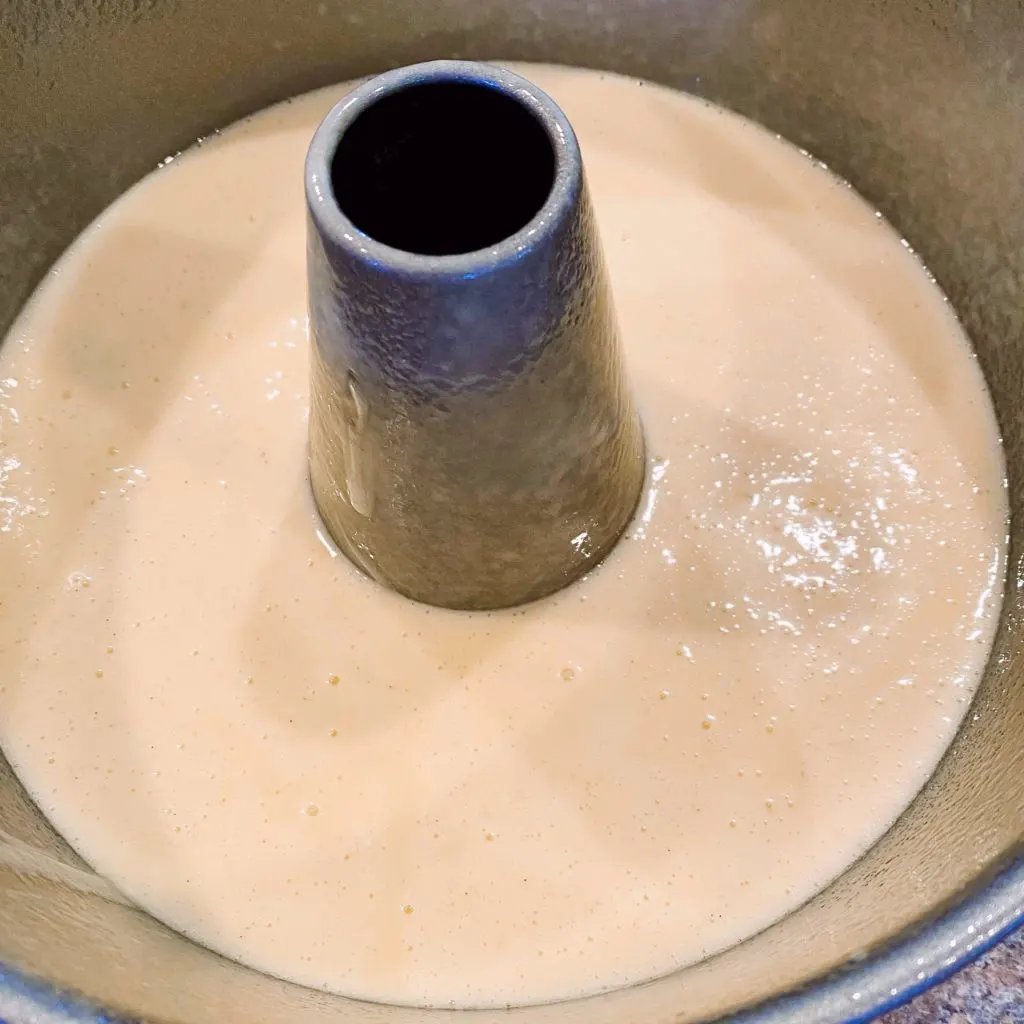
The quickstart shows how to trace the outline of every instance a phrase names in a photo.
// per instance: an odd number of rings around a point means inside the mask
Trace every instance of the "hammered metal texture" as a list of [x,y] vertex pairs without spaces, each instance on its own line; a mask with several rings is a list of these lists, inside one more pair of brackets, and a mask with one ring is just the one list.
[[[605,269],[575,138],[563,139],[557,158],[569,180],[548,199],[543,226],[517,247],[501,246],[467,257],[473,270],[446,270],[447,260],[424,257],[392,262],[347,243],[320,213],[330,198],[311,188],[307,263],[312,362],[309,450],[313,497],[331,536],[361,569],[388,587],[419,601],[451,608],[481,610],[519,605],[551,594],[596,565],[618,539],[636,506],[644,477],[643,439],[635,406],[626,383]],[[448,63],[404,70],[397,82],[448,81],[453,74],[472,82],[475,65]],[[376,97],[384,87],[375,79],[365,87]],[[309,162],[316,165],[322,149],[315,142]]]

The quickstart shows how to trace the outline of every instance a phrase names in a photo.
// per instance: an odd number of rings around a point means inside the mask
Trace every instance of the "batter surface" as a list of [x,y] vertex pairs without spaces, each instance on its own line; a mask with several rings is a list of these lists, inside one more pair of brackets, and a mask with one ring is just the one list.
[[989,649],[1002,587],[1005,510],[1001,456],[985,385],[946,302],[900,239],[856,195],[795,149],[741,119],[661,88],[607,75],[534,66],[522,70],[562,104],[581,139],[651,457],[649,486],[627,540],[585,581],[536,606],[495,614],[450,613],[410,603],[371,584],[325,542],[312,513],[305,473],[307,386],[302,163],[313,128],[346,88],[326,90],[261,113],[159,169],[103,215],[56,266],[0,351],[0,743],[44,811],[95,867],[156,916],[212,948],[276,975],[370,999],[418,1004],[497,1005],[571,997],[649,978],[717,951],[768,925],[827,883],[887,829],[929,774],[964,714]]

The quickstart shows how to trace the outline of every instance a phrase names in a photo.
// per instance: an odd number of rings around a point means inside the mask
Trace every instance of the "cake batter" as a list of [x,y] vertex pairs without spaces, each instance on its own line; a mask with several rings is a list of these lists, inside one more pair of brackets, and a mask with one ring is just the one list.
[[738,117],[653,85],[588,71],[517,67],[561,103],[580,138],[651,458],[648,487],[627,536],[591,576],[543,603],[492,614],[455,613],[413,604],[368,581],[331,547],[313,514],[306,477],[307,343],[305,314],[303,156],[315,126],[348,87],[314,93],[256,115],[163,166],[110,208],[56,265],[0,350],[0,743],[42,809],[91,864],[141,906],[209,948],[281,977],[371,1000],[423,1005],[498,1006],[571,997],[648,979],[716,952],[768,925],[810,897],[879,838],[928,777],[963,717],[988,654],[1002,591],[1006,507],[999,442],[984,382],[948,305],[906,244],[848,188],[793,147]]

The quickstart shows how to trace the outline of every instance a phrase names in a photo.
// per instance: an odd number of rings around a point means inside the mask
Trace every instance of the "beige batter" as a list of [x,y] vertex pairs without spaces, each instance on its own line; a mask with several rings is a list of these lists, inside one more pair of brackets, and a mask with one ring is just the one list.
[[276,975],[374,1000],[419,1004],[496,1005],[562,998],[647,979],[731,945],[806,900],[883,833],[930,773],[965,711],[988,651],[1002,588],[1005,507],[1001,457],[985,386],[947,304],[905,245],[857,196],[796,150],[739,118],[652,85],[591,73],[532,66],[524,71],[562,103],[582,142],[651,455],[649,487],[627,538],[593,575],[551,600],[515,611],[478,615],[427,609],[379,589],[330,548],[312,514],[305,473],[307,386],[302,163],[313,128],[346,87],[316,93],[258,115],[160,169],[108,211],[56,267],[2,349],[0,380],[0,742],[40,805],[90,862],[145,908],[210,947]]

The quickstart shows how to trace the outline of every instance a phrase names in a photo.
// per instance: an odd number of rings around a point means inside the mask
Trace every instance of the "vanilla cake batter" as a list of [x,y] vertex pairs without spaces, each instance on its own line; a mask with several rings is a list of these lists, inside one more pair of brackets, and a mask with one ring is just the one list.
[[964,715],[988,652],[1001,596],[1006,511],[1000,450],[984,382],[946,302],[907,247],[856,195],[801,153],[746,121],[676,93],[613,76],[536,66],[521,69],[561,104],[580,136],[651,456],[648,488],[628,535],[590,578],[537,605],[493,614],[454,613],[413,604],[369,582],[331,548],[312,513],[305,472],[307,385],[302,158],[315,126],[347,87],[318,92],[259,114],[162,167],[107,211],[56,266],[0,351],[0,743],[40,806],[92,864],[146,909],[205,945],[269,973],[368,999],[428,1005],[500,1005],[571,997],[649,978],[713,953],[768,925],[828,883],[884,831],[927,778]]

